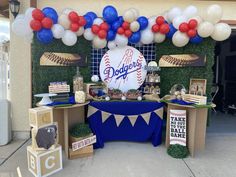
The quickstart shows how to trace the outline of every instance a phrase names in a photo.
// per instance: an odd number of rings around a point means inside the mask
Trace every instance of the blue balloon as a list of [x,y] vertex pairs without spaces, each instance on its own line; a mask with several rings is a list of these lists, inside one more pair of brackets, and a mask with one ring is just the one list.
[[173,25],[174,24],[169,24],[170,30],[166,35],[167,38],[171,39],[172,38],[174,34],[177,30]]
[[119,22],[122,23],[124,22],[123,16],[119,16],[118,19]]
[[111,23],[115,22],[118,18],[118,14],[116,9],[112,6],[106,6],[103,10],[103,17],[106,22],[111,24]]
[[41,29],[41,30],[37,32],[37,38],[41,43],[46,44],[50,44],[48,43],[52,42],[53,38],[53,34],[51,30],[50,29],[46,29],[45,28]]
[[118,20],[119,21],[115,21],[112,25],[112,27],[111,25],[112,30],[116,32],[117,31],[120,26],[121,28],[122,23]]
[[138,43],[140,41],[141,37],[141,32],[137,31],[139,32],[134,32],[128,39],[129,42],[133,44]]
[[195,37],[191,38],[190,37],[190,42],[194,44],[198,44],[202,42],[203,40],[204,39],[197,34]]
[[92,12],[88,12],[84,15],[87,16],[88,16],[93,20],[97,18],[97,17],[96,13]]
[[86,21],[86,25],[84,27],[85,29],[90,28],[91,28],[91,27],[93,24],[93,20],[90,16],[86,15],[84,15],[84,17]]
[[54,9],[50,7],[47,7],[42,10],[42,11],[45,16],[51,18],[54,24],[56,24],[58,20],[58,14],[57,13]]
[[148,24],[148,19],[146,17],[142,16],[137,19],[137,20],[140,26],[140,30],[145,30],[143,29],[147,28]]
[[116,32],[112,31],[114,30],[109,30],[107,34],[107,40],[110,41],[114,40],[116,36]]

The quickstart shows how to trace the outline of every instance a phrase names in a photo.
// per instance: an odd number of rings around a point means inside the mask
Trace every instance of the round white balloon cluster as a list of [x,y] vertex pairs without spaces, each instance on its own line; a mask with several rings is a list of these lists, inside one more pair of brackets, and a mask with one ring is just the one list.
[[[190,42],[196,44],[202,42],[203,38],[211,37],[213,39],[217,41],[222,41],[228,39],[231,33],[231,29],[228,24],[220,22],[223,12],[221,6],[214,4],[207,7],[203,16],[199,16],[197,7],[191,5],[182,10],[180,7],[174,7],[158,16],[152,16],[148,18],[139,15],[139,11],[135,8],[131,8],[125,11],[124,12],[122,18],[113,6],[106,6],[103,10],[103,14],[102,18],[98,17],[95,12],[88,12],[83,16],[79,16],[77,12],[70,8],[63,9],[61,13],[58,16],[57,22],[52,25],[51,29],[46,31],[40,36],[41,38],[45,37],[45,44],[51,42],[51,39],[44,35],[52,34],[54,39],[61,39],[64,44],[68,46],[76,45],[79,36],[83,36],[86,40],[91,41],[94,48],[102,48],[107,47],[112,50],[117,47],[121,48],[126,46],[130,43],[139,45],[164,42],[166,38],[171,39],[173,44],[177,47],[182,47],[186,45]],[[35,8],[30,8],[26,10],[25,14],[18,15],[12,24],[12,29],[14,33],[30,41],[33,39],[33,31],[30,23],[33,19],[32,14]],[[39,24],[34,21],[34,29],[40,29]],[[75,18],[82,19],[79,23]]]

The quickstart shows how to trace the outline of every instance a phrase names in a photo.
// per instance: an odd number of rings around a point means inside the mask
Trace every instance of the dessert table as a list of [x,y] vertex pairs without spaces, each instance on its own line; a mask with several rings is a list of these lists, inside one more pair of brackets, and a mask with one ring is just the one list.
[[133,141],[138,142],[151,141],[154,147],[161,144],[162,134],[163,103],[148,101],[94,101],[90,103],[88,109],[88,114],[87,116],[90,127],[92,131],[97,137],[97,143],[93,145],[96,148],[104,148],[104,142],[111,141]]

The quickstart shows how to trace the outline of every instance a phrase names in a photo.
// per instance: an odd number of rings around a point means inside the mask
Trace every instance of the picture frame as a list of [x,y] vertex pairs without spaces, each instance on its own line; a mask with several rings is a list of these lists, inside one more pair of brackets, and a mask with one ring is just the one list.
[[202,95],[200,96],[206,95],[206,90],[207,80],[205,79],[191,78],[190,81],[189,90],[189,94],[198,95]]

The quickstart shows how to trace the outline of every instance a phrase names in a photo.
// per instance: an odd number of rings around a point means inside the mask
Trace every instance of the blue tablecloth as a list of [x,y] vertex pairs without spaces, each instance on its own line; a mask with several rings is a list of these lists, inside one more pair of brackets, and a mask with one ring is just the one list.
[[[97,137],[97,143],[93,145],[96,148],[100,148],[104,147],[104,142],[109,141],[136,141],[138,142],[151,141],[154,146],[161,144],[162,134],[162,115],[158,116],[157,111],[163,111],[163,103],[153,102],[145,102],[147,101],[139,102],[141,101],[133,102],[100,102],[94,101],[89,104],[89,108],[93,108],[94,110],[92,114],[88,118],[90,127],[92,131]],[[118,126],[115,118],[118,114],[121,118],[123,114],[124,119]],[[136,114],[137,119],[133,127],[129,118],[129,116],[135,116]],[[149,115],[150,119],[148,123],[143,119],[144,115]],[[102,116],[105,111],[108,118],[103,122],[102,120]]]

